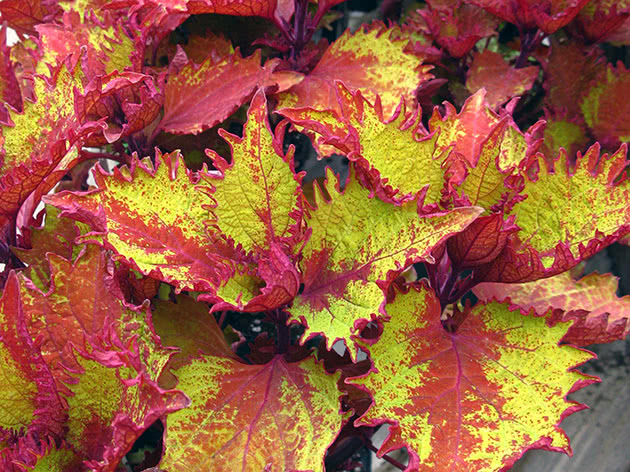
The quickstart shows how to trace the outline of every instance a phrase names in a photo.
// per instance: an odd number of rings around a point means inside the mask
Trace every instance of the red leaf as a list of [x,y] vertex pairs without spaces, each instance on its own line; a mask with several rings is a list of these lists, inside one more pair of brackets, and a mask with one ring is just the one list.
[[472,94],[484,86],[487,92],[486,99],[491,108],[496,108],[511,98],[525,94],[530,90],[538,75],[538,66],[533,66],[517,69],[510,66],[504,59],[502,55],[486,49],[482,52],[473,54],[473,62],[468,72],[466,87]]
[[573,19],[589,0],[550,0],[543,2],[532,0],[465,0],[468,2],[483,8],[502,19],[516,25],[522,30],[530,30],[538,28],[548,34],[552,33],[566,25]]
[[623,1],[592,0],[581,10],[572,26],[576,29],[590,42],[604,41],[616,32],[625,28],[621,27],[630,15],[630,4],[627,0]]
[[491,262],[499,255],[505,246],[509,235],[519,229],[510,221],[504,221],[502,214],[497,213],[486,216],[480,216],[463,231],[455,235],[447,241],[448,254],[451,261],[458,270],[468,269]]
[[440,46],[446,49],[451,57],[460,58],[467,54],[479,40],[494,34],[499,20],[477,6],[467,4],[460,0],[429,0],[429,9],[421,9],[417,11],[417,15],[421,16],[428,27],[431,34]]
[[259,50],[248,58],[243,58],[238,50],[234,53],[216,64],[210,56],[205,62],[198,66],[192,61],[176,73],[171,72],[168,77],[165,92],[164,115],[159,125],[165,132],[181,134],[196,134],[210,128],[225,119],[250,98],[256,89],[267,84],[277,63],[273,61],[268,62],[265,67],[260,67],[261,57]]
[[36,35],[35,26],[41,23],[53,21],[57,17],[61,15],[62,11],[57,2],[45,0],[3,0],[0,4],[0,14],[3,21],[10,27],[21,34]]

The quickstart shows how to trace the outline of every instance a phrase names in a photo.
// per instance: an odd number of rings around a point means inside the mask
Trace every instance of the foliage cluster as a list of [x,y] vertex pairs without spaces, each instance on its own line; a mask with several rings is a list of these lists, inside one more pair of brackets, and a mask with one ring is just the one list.
[[[362,467],[356,451],[375,448],[370,440],[378,426],[389,424],[389,435],[377,453],[404,470],[492,471],[509,469],[528,448],[572,452],[559,422],[584,406],[568,400],[567,395],[598,380],[575,370],[593,356],[582,347],[626,338],[630,330],[629,299],[616,297],[616,279],[608,274],[580,275],[581,262],[630,233],[630,196],[625,143],[630,137],[630,72],[620,60],[630,39],[630,2],[601,0],[428,0],[422,3],[384,1],[376,10],[381,19],[346,30],[349,3],[339,0],[3,0],[0,73],[0,257],[4,267],[0,281],[0,467],[5,471],[345,471]],[[386,454],[403,447],[409,452],[409,464],[400,464]],[[15,45],[6,45],[7,26],[20,36]]]

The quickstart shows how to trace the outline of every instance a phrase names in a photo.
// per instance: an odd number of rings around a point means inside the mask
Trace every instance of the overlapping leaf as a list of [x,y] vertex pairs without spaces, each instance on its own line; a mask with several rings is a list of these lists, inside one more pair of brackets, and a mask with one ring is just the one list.
[[320,112],[310,109],[291,110],[285,109],[279,111],[294,123],[314,133],[314,144],[333,146],[353,160],[364,159],[369,166],[369,175],[371,180],[377,181],[376,190],[383,199],[403,201],[423,190],[425,205],[434,205],[443,199],[443,193],[462,180],[466,166],[475,163],[481,145],[492,127],[500,120],[485,104],[483,91],[478,93],[466,101],[458,115],[452,105],[446,103],[447,110],[444,116],[435,111],[430,121],[430,134],[421,133],[419,120],[407,118],[402,110],[389,121],[385,120],[378,103],[374,106],[370,105],[359,92],[352,93],[341,84],[337,84],[338,99],[341,106],[343,119],[339,121],[332,112]]
[[39,194],[45,194],[78,160],[78,152],[70,146],[99,128],[93,123],[87,123],[82,126],[74,119],[74,95],[82,89],[81,72],[76,69],[73,73],[63,65],[53,71],[51,80],[40,76],[33,77],[36,102],[25,100],[23,112],[9,112],[11,123],[3,125],[0,140],[3,144],[0,156],[0,228],[8,225],[14,218],[21,205],[30,194],[37,189]]
[[281,139],[272,133],[267,117],[267,108],[265,94],[260,90],[253,99],[248,112],[248,120],[244,127],[242,139],[220,130],[221,136],[228,142],[232,150],[232,162],[229,164],[216,153],[211,152],[215,167],[221,172],[221,179],[204,179],[210,182],[214,188],[212,196],[215,201],[216,226],[221,233],[247,252],[268,250],[273,242],[280,243],[289,239],[295,235],[300,216],[298,201],[299,183],[294,175],[292,151],[284,155]]
[[29,431],[39,433],[46,432],[61,433],[63,416],[61,409],[62,404],[55,387],[52,375],[27,330],[25,314],[23,308],[17,276],[11,272],[4,288],[0,301],[0,371],[4,380],[0,389],[0,397],[3,407],[0,411],[0,428],[15,435]]
[[211,56],[199,66],[190,61],[176,73],[170,72],[165,90],[164,115],[159,125],[164,132],[183,134],[196,134],[208,129],[224,120],[250,98],[255,89],[268,84],[277,62],[271,61],[262,68],[260,50],[244,59],[238,50],[231,55],[225,57],[219,62],[215,62]]
[[528,197],[515,204],[509,214],[516,217],[515,223],[521,230],[511,236],[507,246],[498,258],[483,269],[484,281],[511,282],[522,282],[531,281],[563,272],[620,238],[630,230],[630,211],[627,204],[630,194],[624,170],[626,166],[626,147],[622,146],[614,155],[600,154],[598,146],[592,146],[584,156],[579,156],[574,166],[563,149],[555,162],[543,162],[542,156],[534,156],[528,163],[524,187],[521,193]]
[[178,289],[209,290],[219,286],[224,268],[223,259],[213,254],[206,227],[213,219],[208,206],[212,203],[207,194],[196,189],[197,177],[185,168],[180,153],[157,155],[155,168],[148,159],[142,161],[135,159],[130,168],[115,169],[111,176],[99,169],[94,175],[99,189],[91,192],[73,194],[64,192],[46,197],[48,202],[64,210],[64,214],[89,223],[95,231],[85,236],[88,240],[96,241],[115,251],[121,257],[142,273],[175,285]]
[[601,41],[605,40],[621,28],[630,15],[630,2],[626,1],[610,0],[592,0],[580,11],[576,18],[577,29],[591,42]]
[[486,99],[490,107],[496,108],[511,98],[522,95],[530,90],[538,75],[539,70],[538,66],[533,66],[517,69],[510,66],[500,54],[486,49],[480,53],[474,54],[472,64],[469,69],[466,84],[467,88],[472,94],[481,88],[486,88]]
[[267,365],[246,365],[226,357],[204,356],[192,361],[174,372],[179,380],[178,388],[191,398],[191,407],[168,416],[164,455],[159,467],[174,472],[197,470],[202,471],[267,470],[271,472],[290,470],[324,471],[323,458],[326,450],[335,438],[342,425],[343,418],[339,412],[339,392],[336,385],[339,375],[330,375],[310,357],[298,363],[287,363],[282,356],[276,356]]
[[390,321],[385,324],[381,340],[368,348],[375,367],[367,376],[345,382],[361,386],[373,396],[374,402],[365,414],[357,421],[357,425],[391,424],[389,435],[379,451],[380,455],[407,445],[410,453],[408,471],[424,469],[463,471],[467,470],[490,471],[508,469],[527,449],[536,448],[570,452],[569,439],[558,425],[563,418],[584,406],[565,400],[567,394],[593,382],[592,378],[571,370],[591,358],[592,354],[572,347],[558,345],[568,328],[568,322],[549,327],[544,318],[524,315],[499,303],[479,304],[468,313],[456,332],[446,332],[440,320],[440,304],[430,288],[422,285],[397,296],[388,307]]
[[388,28],[377,22],[369,27],[361,29],[354,33],[346,32],[328,48],[315,68],[298,84],[280,96],[278,108],[299,108],[308,107],[318,110],[331,110],[341,117],[341,110],[336,98],[336,81],[340,81],[349,89],[353,91],[359,90],[373,104],[379,95],[384,115],[389,120],[403,96],[408,107],[413,107],[416,102],[414,92],[419,85],[432,77],[428,72],[433,66],[423,65],[423,60],[405,51],[407,41],[397,27]]
[[542,62],[546,77],[544,85],[548,92],[545,101],[546,107],[555,113],[563,113],[564,117],[571,119],[581,118],[580,99],[590,87],[592,82],[597,76],[601,67],[602,59],[597,49],[585,51],[574,42],[570,41],[563,43],[552,37],[551,42],[551,53],[547,61]]
[[600,275],[594,272],[578,280],[574,279],[570,271],[549,278],[522,284],[507,284],[485,283],[475,287],[474,292],[482,300],[496,300],[502,302],[509,302],[528,310],[533,308],[538,314],[545,314],[551,309],[561,312],[553,314],[559,319],[576,320],[563,339],[566,342],[582,346],[597,343],[605,343],[625,338],[630,332],[630,296],[618,298],[616,294],[618,282],[616,278],[610,274]]
[[522,30],[529,30],[538,28],[549,35],[569,23],[579,12],[589,0],[551,0],[544,2],[532,0],[483,0],[466,0],[469,2],[483,8],[504,20],[517,25]]
[[423,18],[432,36],[439,45],[447,50],[450,55],[457,58],[462,57],[472,49],[477,41],[494,34],[499,22],[498,19],[477,6],[464,3],[462,0],[432,0],[427,2],[430,8],[418,10],[417,14]]
[[609,65],[588,90],[580,103],[580,107],[586,122],[599,142],[606,147],[613,147],[622,142],[630,141],[630,107],[624,97],[630,93],[630,71],[620,62],[616,68]]
[[52,20],[56,17],[60,15],[61,11],[57,3],[44,0],[4,0],[0,5],[0,13],[4,22],[6,22],[13,29],[22,34],[36,34],[35,26],[41,23]]
[[383,313],[385,297],[380,286],[388,280],[390,271],[400,271],[412,263],[431,259],[430,252],[441,242],[450,236],[461,231],[479,215],[481,208],[467,207],[420,218],[415,200],[400,206],[393,206],[373,197],[351,175],[343,192],[333,189],[331,183],[326,183],[326,190],[332,197],[331,201],[325,201],[322,190],[317,191],[317,205],[306,218],[312,233],[302,252],[301,270],[304,288],[288,310],[292,319],[302,321],[307,327],[303,340],[319,334],[325,334],[329,350],[336,339],[343,339],[348,346],[359,321],[373,319],[379,312]]

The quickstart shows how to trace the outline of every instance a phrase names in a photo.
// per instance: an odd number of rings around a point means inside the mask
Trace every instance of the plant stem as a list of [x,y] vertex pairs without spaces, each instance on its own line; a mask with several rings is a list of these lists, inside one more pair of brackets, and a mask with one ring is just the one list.
[[290,335],[289,326],[286,325],[287,319],[287,315],[284,311],[280,310],[276,310],[273,318],[276,325],[278,346],[277,349],[277,354],[284,354],[288,352],[290,341]]
[[[395,467],[403,471],[406,469],[406,466],[386,454],[385,453],[382,457],[383,459]],[[370,440],[366,440],[365,443],[366,447],[371,451],[377,454],[378,450],[373,444],[372,444]]]

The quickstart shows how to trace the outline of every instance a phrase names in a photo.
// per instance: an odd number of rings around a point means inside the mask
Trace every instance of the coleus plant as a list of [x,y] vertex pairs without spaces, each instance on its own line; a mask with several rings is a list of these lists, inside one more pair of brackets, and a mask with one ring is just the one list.
[[[566,396],[598,380],[575,369],[594,356],[582,347],[626,338],[630,330],[629,299],[617,297],[615,277],[593,273],[580,278],[580,263],[630,233],[630,199],[626,155],[630,109],[620,107],[630,83],[625,65],[607,63],[615,45],[625,44],[628,9],[623,1],[511,2],[432,0],[391,17],[396,1],[381,4],[389,19],[335,35],[334,26],[344,22],[342,0],[259,0],[101,1],[3,0],[1,63],[0,255],[4,264],[0,305],[0,463],[6,471],[356,470],[358,449],[376,449],[370,439],[380,425],[389,425],[389,434],[377,453],[403,470],[506,470],[532,447],[572,453],[560,421],[584,407]],[[306,171],[309,152],[334,163],[321,176]],[[406,466],[387,455],[400,447],[409,451]],[[19,41],[6,45],[7,26]]]

